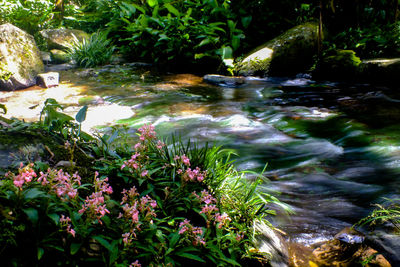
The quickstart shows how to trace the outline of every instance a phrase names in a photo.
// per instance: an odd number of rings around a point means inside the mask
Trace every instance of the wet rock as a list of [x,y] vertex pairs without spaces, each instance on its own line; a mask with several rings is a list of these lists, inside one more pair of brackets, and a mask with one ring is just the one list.
[[235,87],[244,84],[246,81],[244,77],[242,76],[227,76],[212,74],[208,74],[203,77],[203,80],[208,83],[212,84],[223,85],[230,87]]
[[360,65],[361,73],[361,77],[367,80],[377,82],[381,82],[387,84],[391,84],[398,85],[399,81],[400,81],[398,73],[400,73],[400,58],[380,58],[382,59],[377,59],[363,60]]
[[47,73],[39,74],[37,78],[37,85],[47,88],[54,87],[59,85],[59,73],[57,72],[49,72]]
[[50,72],[57,72],[69,70],[76,68],[76,64],[66,63],[62,64],[50,65],[45,67],[45,71]]
[[335,236],[335,239],[325,242],[313,250],[311,261],[312,262],[321,267],[336,266],[344,267],[357,266],[373,266],[390,267],[391,265],[382,254],[379,253],[374,249],[364,244],[364,236],[351,228],[345,228]]
[[296,267],[308,267],[310,266],[309,261],[312,256],[312,249],[301,244],[297,243],[289,243],[289,253],[290,259],[289,266]]
[[248,55],[237,65],[237,69],[240,75],[251,76],[249,75],[272,76],[280,76],[293,75],[298,73],[307,71],[311,66],[313,62],[313,56],[317,54],[318,26],[316,23],[306,23],[295,27],[263,45],[257,48]]
[[48,29],[40,31],[41,36],[46,40],[49,49],[56,49],[65,50],[74,42],[75,38],[81,41],[84,39],[89,39],[90,35],[84,32],[84,31],[73,29]]
[[357,231],[350,227],[346,227],[336,235],[335,236],[334,238],[341,241],[345,243],[352,244],[361,244],[364,242],[365,238],[365,236],[361,233]]
[[321,62],[317,65],[316,69],[313,74],[313,77],[319,79],[331,79],[333,73],[335,73],[335,79],[346,80],[352,79],[356,78],[359,74],[361,61],[359,57],[357,57],[355,52],[351,50],[337,50],[333,52],[333,53],[322,58]]
[[44,66],[41,57],[40,51],[37,47],[33,37],[20,29],[8,23],[0,26],[0,90],[12,90],[25,88],[36,84],[36,78],[37,74],[43,72]]
[[400,266],[400,239],[399,235],[393,234],[388,233],[380,230],[378,230],[371,233],[367,236],[367,242],[371,243],[373,247],[377,248],[393,265],[394,266]]
[[57,49],[52,49],[51,51],[50,49],[51,59],[52,63],[55,64],[59,64],[66,63],[70,62],[70,58],[68,54],[65,51]]
[[255,225],[255,230],[261,234],[257,238],[257,245],[259,252],[271,256],[270,266],[275,267],[283,267],[288,266],[289,260],[289,256],[287,243],[282,236],[278,231],[274,230],[269,226],[262,222],[257,222]]

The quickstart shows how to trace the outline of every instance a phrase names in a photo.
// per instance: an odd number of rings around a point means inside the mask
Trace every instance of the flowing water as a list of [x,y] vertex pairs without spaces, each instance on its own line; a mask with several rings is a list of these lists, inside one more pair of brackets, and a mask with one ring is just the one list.
[[[281,213],[272,220],[285,232],[291,241],[308,245],[329,239],[344,227],[352,225],[372,210],[371,203],[382,203],[382,197],[398,197],[400,193],[400,131],[400,93],[386,88],[359,84],[316,83],[305,76],[292,79],[266,79],[248,78],[246,84],[235,88],[205,84],[200,77],[192,75],[159,75],[137,65],[131,65],[107,67],[100,70],[86,71],[68,71],[60,73],[63,81],[59,88],[41,89],[37,87],[12,93],[0,92],[0,102],[5,103],[9,109],[9,114],[22,118],[38,118],[42,102],[48,97],[57,98],[59,102],[70,106],[65,111],[75,113],[81,104],[90,103],[88,118],[84,125],[89,128],[95,125],[135,128],[144,123],[153,123],[160,135],[167,136],[173,133],[181,135],[183,139],[189,139],[200,142],[210,141],[237,150],[237,168],[259,171],[268,163],[263,190],[275,194],[283,201],[290,205],[295,213],[290,218]],[[27,113],[18,113],[24,109]]]

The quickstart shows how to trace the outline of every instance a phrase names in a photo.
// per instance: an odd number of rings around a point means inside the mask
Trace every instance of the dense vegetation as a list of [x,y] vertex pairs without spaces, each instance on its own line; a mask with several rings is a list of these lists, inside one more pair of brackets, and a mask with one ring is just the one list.
[[[16,156],[21,163],[0,177],[0,228],[1,255],[5,266],[58,266],[75,265],[93,266],[186,266],[190,264],[205,266],[253,266],[259,261],[266,261],[268,255],[261,255],[255,247],[254,223],[264,221],[273,211],[269,209],[269,202],[279,203],[277,199],[256,189],[261,178],[251,183],[235,170],[229,157],[229,152],[214,146],[201,147],[190,143],[184,144],[173,137],[170,141],[157,139],[153,125],[144,125],[138,129],[136,137],[120,135],[116,132],[110,136],[105,135],[98,139],[91,137],[80,130],[80,125],[85,118],[86,106],[78,112],[75,119],[59,111],[61,107],[54,99],[48,99],[39,122],[29,123],[1,118],[0,133],[15,136],[23,131],[29,137],[33,147],[35,137],[44,136],[43,144],[48,148],[41,153],[34,149],[26,149]],[[121,138],[134,140],[132,146],[124,142],[119,145],[112,142]],[[63,169],[55,165],[55,158],[65,163]]]
[[333,49],[353,49],[362,57],[395,56],[399,55],[400,24],[398,22],[398,1],[388,0],[369,1],[315,0],[294,1],[224,0],[175,1],[169,0],[56,0],[43,0],[39,1],[27,0],[0,1],[0,22],[10,22],[38,37],[37,32],[42,29],[59,27],[76,28],[90,32],[105,31],[120,52],[132,59],[165,63],[176,68],[184,64],[185,68],[194,64],[209,69],[221,68],[223,60],[239,56],[291,27],[307,21],[320,21],[325,35],[324,50],[328,52]]

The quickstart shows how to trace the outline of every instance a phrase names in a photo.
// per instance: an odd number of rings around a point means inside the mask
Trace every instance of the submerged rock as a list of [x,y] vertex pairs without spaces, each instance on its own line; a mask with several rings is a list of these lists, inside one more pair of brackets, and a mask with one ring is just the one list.
[[240,75],[248,76],[253,75],[268,76],[266,75],[279,76],[285,76],[300,73],[308,70],[311,66],[313,62],[313,56],[317,54],[318,34],[318,24],[314,23],[306,23],[295,27],[261,46],[257,48],[248,55],[237,65],[237,69]]
[[318,266],[324,267],[333,266],[343,267],[358,266],[371,266],[390,267],[391,265],[382,254],[379,253],[374,249],[363,243],[364,239],[364,235],[351,228],[347,227],[336,235],[334,239],[325,242],[313,250],[313,258],[310,260]]
[[49,49],[58,49],[63,50],[68,49],[69,46],[74,42],[75,38],[81,41],[84,39],[89,39],[90,35],[83,31],[74,29],[48,29],[40,31],[41,36],[46,40]]
[[212,84],[223,85],[230,87],[235,87],[241,85],[245,83],[245,78],[242,76],[227,76],[212,74],[208,74],[203,77],[203,80],[208,83]]
[[20,29],[8,23],[6,24],[0,25],[0,90],[11,90],[20,89],[32,86],[36,84],[36,78],[37,74],[43,72],[44,66],[41,58],[41,54],[32,36]]

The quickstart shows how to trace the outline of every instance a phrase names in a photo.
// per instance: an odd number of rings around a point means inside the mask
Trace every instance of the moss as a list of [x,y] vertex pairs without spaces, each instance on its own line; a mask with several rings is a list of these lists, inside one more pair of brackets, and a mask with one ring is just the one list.
[[321,61],[317,66],[315,72],[315,76],[318,78],[322,78],[331,77],[334,72],[337,79],[352,79],[360,74],[360,70],[361,58],[357,57],[355,52],[351,50],[336,50],[329,55],[323,57]]
[[8,70],[8,68],[6,64],[0,61],[0,80],[8,81],[11,77],[13,74],[12,72]]

